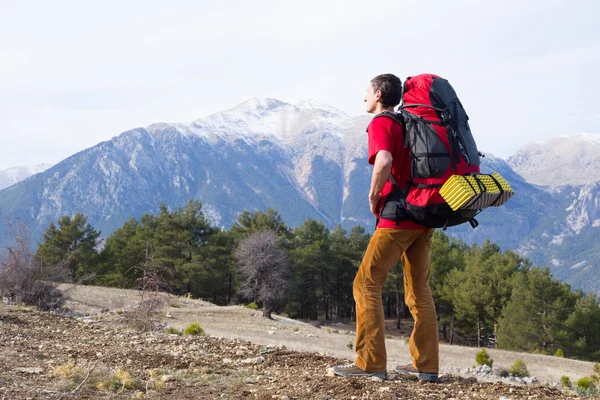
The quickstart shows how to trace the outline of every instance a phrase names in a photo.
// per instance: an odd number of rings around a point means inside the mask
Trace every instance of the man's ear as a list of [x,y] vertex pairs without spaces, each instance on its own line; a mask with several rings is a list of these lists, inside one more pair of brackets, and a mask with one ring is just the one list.
[[382,96],[382,94],[381,90],[377,90],[375,93],[375,98],[377,102],[379,102]]

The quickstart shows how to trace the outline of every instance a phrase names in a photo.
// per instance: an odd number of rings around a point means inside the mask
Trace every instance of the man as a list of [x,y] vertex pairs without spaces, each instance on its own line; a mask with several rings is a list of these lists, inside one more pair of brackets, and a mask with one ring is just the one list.
[[[403,130],[401,124],[392,118],[381,116],[372,120],[368,127],[368,161],[373,167],[369,198],[370,210],[379,221],[354,281],[353,290],[356,307],[356,340],[355,349],[357,356],[355,363],[333,367],[334,373],[343,376],[373,376],[387,378],[387,363],[384,327],[384,312],[382,302],[382,288],[389,272],[398,260],[402,259],[404,270],[405,302],[414,318],[414,327],[409,343],[410,352],[413,359],[412,364],[397,367],[396,372],[406,374],[417,374],[423,381],[437,381],[439,364],[438,357],[438,338],[437,317],[429,284],[429,255],[433,231],[422,226],[411,220],[400,221],[381,219],[381,210],[385,202],[385,197],[392,191],[391,174],[399,188],[404,189],[410,179],[410,150],[404,147]],[[376,116],[386,111],[391,111],[400,103],[402,92],[402,80],[391,74],[384,74],[372,78],[365,97],[366,111]]]

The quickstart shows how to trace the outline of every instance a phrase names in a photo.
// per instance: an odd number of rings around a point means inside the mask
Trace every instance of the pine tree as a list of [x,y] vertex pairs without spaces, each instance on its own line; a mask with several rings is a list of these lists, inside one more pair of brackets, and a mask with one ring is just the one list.
[[553,353],[568,340],[568,333],[565,327],[565,322],[576,303],[576,295],[571,292],[568,284],[559,282],[551,276],[548,268],[543,269],[537,267],[517,273],[514,277],[512,294],[502,313],[499,323],[498,340],[500,347],[504,349],[527,351],[539,350],[545,353]]
[[330,319],[330,289],[329,280],[332,273],[332,255],[330,251],[330,233],[323,223],[319,221],[308,219],[298,228],[294,230],[295,237],[292,243],[291,257],[294,286],[293,294],[294,302],[300,307],[297,311],[302,318],[318,319],[320,314],[326,319]]
[[453,344],[454,324],[454,312],[452,305],[451,297],[446,296],[445,286],[448,275],[452,270],[462,270],[465,266],[465,256],[468,250],[467,245],[458,239],[446,235],[441,231],[438,230],[434,232],[430,255],[430,284],[438,316],[440,321],[442,332],[442,338],[448,339],[447,331],[450,324],[450,343]]
[[496,332],[497,323],[503,308],[509,299],[511,288],[511,276],[521,268],[525,267],[527,263],[512,251],[501,254],[499,246],[487,241],[481,247],[472,246],[465,258],[466,264],[464,270],[453,270],[448,273],[443,297],[447,300],[451,301],[453,310],[459,322],[471,324],[471,328],[476,334],[478,347],[483,346],[484,331],[491,331],[490,337],[493,343],[497,343]]
[[74,283],[77,279],[93,273],[98,263],[98,253],[96,249],[99,243],[100,232],[96,231],[91,225],[87,223],[87,218],[83,215],[77,212],[73,217],[66,215],[58,220],[58,227],[52,222],[44,234],[36,253],[36,258],[45,264],[57,265],[62,263],[70,272],[70,278]]
[[584,294],[580,292],[575,295],[578,297],[573,311],[569,316],[566,322],[566,326],[569,330],[570,336],[570,340],[564,346],[567,354],[571,354],[591,360],[596,361],[600,361],[600,309],[599,298],[593,293]]

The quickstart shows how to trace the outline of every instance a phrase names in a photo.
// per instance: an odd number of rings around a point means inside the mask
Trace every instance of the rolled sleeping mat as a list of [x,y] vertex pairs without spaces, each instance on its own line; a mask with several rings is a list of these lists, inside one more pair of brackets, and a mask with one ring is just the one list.
[[474,174],[462,176],[460,175],[454,175],[449,178],[440,190],[440,194],[451,208],[455,211],[460,210],[480,210],[492,206],[498,206],[502,205],[511,198],[514,192],[506,180],[496,172],[490,174]]

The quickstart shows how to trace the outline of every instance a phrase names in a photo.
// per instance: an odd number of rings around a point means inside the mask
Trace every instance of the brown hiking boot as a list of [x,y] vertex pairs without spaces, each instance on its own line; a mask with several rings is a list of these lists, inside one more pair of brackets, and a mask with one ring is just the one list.
[[364,376],[367,377],[376,377],[382,379],[387,379],[387,372],[371,372],[365,371],[358,367],[353,363],[342,365],[333,367],[333,372],[337,375],[341,376],[356,377]]
[[439,381],[438,377],[438,373],[430,373],[424,372],[417,370],[412,364],[402,365],[395,367],[395,373],[407,375],[409,374],[418,376],[419,379],[428,382],[437,382]]

